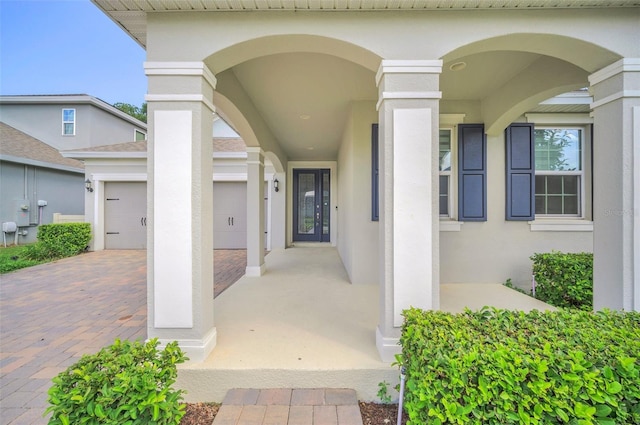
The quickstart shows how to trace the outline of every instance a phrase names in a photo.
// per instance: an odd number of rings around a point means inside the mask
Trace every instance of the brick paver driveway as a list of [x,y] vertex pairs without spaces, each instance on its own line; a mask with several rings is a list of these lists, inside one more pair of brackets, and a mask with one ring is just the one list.
[[[75,362],[84,354],[96,352],[103,346],[111,344],[115,338],[135,340],[146,338],[146,251],[99,251],[25,269],[0,276],[0,422],[4,425],[39,424],[48,422],[42,415],[47,405],[47,391],[53,377]],[[215,250],[215,290],[216,296],[243,275],[246,264],[246,250]]]

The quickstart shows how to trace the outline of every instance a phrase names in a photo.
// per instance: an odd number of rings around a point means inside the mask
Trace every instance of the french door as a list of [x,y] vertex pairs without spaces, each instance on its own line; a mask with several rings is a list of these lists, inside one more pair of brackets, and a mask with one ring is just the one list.
[[293,215],[293,241],[330,242],[330,169],[293,169],[293,175],[294,208]]

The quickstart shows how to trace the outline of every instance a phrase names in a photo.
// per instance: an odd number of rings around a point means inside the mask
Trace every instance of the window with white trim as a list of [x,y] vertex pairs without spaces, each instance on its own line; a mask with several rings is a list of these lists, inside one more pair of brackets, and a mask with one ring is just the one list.
[[76,129],[76,109],[62,109],[62,135],[69,136],[75,135]]
[[536,127],[534,131],[535,139],[535,211],[536,217],[582,217],[584,209],[583,201],[584,171],[584,129],[577,127]]
[[134,141],[145,141],[147,138],[147,134],[139,130],[135,129],[134,132]]
[[451,172],[452,168],[452,146],[451,142],[452,138],[452,129],[440,129],[439,132],[439,215],[442,217],[450,217],[451,205],[451,196],[452,192],[451,188],[452,184]]

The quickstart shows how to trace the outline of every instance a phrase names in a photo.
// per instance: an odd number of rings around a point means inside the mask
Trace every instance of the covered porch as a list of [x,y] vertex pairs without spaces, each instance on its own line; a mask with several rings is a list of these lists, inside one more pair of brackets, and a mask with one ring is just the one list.
[[[381,360],[376,345],[380,295],[377,284],[351,284],[336,248],[329,245],[317,244],[313,246],[297,246],[284,250],[274,250],[266,256],[267,273],[259,277],[244,276],[215,300],[217,343],[215,350],[202,362],[190,362],[180,368],[178,385],[188,390],[187,401],[221,401],[230,388],[319,387],[354,388],[361,400],[377,400],[378,383],[388,381],[393,388],[399,377],[398,368]],[[546,304],[496,283],[492,284],[441,284],[441,310],[459,312],[465,308],[478,309],[486,305],[524,310],[553,308]]]

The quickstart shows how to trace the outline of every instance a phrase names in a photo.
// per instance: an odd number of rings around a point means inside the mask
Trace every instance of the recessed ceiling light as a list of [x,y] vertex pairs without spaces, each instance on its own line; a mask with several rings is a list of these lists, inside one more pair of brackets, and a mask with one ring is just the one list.
[[309,120],[311,117],[312,116],[305,114],[303,114],[299,116],[300,119],[305,120]]
[[307,146],[307,150],[314,150],[314,147],[313,146],[309,146],[308,148]]
[[463,70],[467,66],[466,62],[457,62],[450,65],[449,69],[452,71],[458,71]]

